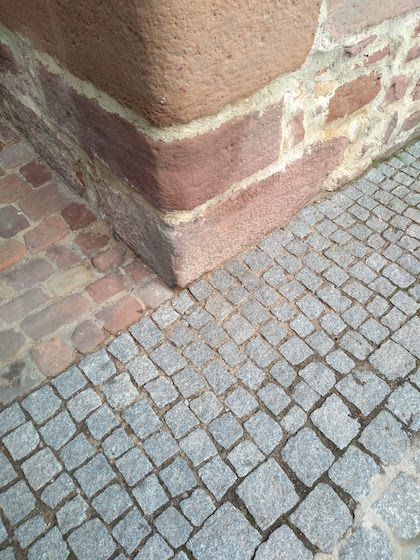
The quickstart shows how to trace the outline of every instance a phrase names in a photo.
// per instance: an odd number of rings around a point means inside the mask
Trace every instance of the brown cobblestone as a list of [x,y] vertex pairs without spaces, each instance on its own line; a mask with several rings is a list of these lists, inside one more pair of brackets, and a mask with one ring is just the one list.
[[74,358],[73,353],[63,342],[59,337],[54,337],[46,341],[39,343],[31,349],[31,353],[32,357],[39,368],[45,375],[50,376],[58,374],[70,365]]

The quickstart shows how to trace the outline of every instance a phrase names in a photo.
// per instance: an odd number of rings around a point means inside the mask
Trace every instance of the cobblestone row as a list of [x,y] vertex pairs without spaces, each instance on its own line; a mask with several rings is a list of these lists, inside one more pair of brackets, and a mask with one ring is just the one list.
[[[115,338],[112,342],[0,413],[0,548],[0,559],[93,559],[180,560],[311,560],[318,552],[342,560],[399,558],[401,546],[410,560],[420,556],[413,539],[420,530],[418,482],[420,459],[413,436],[420,428],[420,322],[418,315],[420,257],[420,146],[417,142],[345,189],[306,208],[284,229],[276,231],[248,252],[198,281]],[[371,504],[376,517],[361,520],[357,513],[361,499],[367,497],[384,469],[394,472],[382,494]],[[398,466],[412,456],[412,465],[401,473]]]

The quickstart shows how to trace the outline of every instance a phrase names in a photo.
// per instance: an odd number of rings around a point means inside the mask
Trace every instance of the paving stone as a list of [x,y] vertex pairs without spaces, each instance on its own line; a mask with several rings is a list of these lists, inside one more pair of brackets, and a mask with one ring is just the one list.
[[220,501],[229,489],[235,482],[237,478],[233,471],[226,465],[218,455],[199,469],[198,474],[206,486],[217,500]]
[[56,412],[61,405],[61,401],[54,393],[51,388],[46,385],[40,389],[31,394],[22,401],[22,405],[29,413],[34,421],[38,424],[42,424]]
[[296,511],[290,517],[292,523],[299,528],[310,542],[324,552],[331,552],[334,547],[347,530],[352,525],[352,517],[347,507],[333,490],[328,485],[321,483],[312,491],[298,507]]
[[137,323],[129,328],[129,330],[132,335],[140,344],[146,351],[157,345],[162,339],[163,341],[163,336],[161,332],[149,317],[145,317]]
[[344,396],[358,408],[362,412],[364,416],[368,416],[385,398],[389,394],[390,390],[389,386],[370,371],[362,370],[353,370],[352,374],[347,376],[337,383],[336,387],[340,393]]
[[229,366],[233,368],[240,365],[246,360],[246,356],[238,347],[233,341],[229,340],[221,346],[218,350],[218,352],[224,361]]
[[281,456],[302,482],[307,486],[312,486],[317,479],[328,469],[335,460],[334,456],[329,449],[325,446],[311,429],[304,428],[295,436],[289,440],[281,452]]
[[366,339],[357,332],[348,330],[341,339],[340,346],[358,359],[361,360],[365,360],[373,350],[373,348],[366,340]]
[[44,520],[40,515],[38,515],[31,518],[27,521],[15,529],[15,535],[18,541],[21,548],[26,548],[40,535],[44,532],[47,527],[47,525]]
[[206,391],[201,395],[190,402],[190,406],[192,410],[202,423],[208,424],[212,420],[218,416],[223,409],[222,405],[217,399],[213,393]]
[[418,535],[420,528],[420,490],[414,478],[404,473],[400,473],[392,482],[381,498],[373,506],[376,511],[378,511],[385,522],[397,538],[404,539],[410,539]]
[[85,494],[90,498],[97,492],[106,486],[109,482],[115,478],[115,474],[106,459],[102,454],[99,454],[94,457],[85,465],[76,470],[74,474],[75,477]]
[[274,290],[267,286],[262,286],[254,293],[254,297],[263,305],[268,308],[272,306],[276,302],[278,301],[278,295]]
[[206,310],[210,312],[217,320],[222,320],[229,316],[232,312],[234,308],[226,299],[217,293],[208,298],[205,305]]
[[153,470],[153,466],[139,448],[136,447],[131,449],[121,457],[117,459],[115,464],[129,486],[133,486],[137,483]]
[[141,439],[143,439],[157,430],[163,424],[145,399],[143,399],[132,406],[122,414],[123,419],[126,421],[136,435]]
[[161,536],[157,534],[155,534],[148,539],[145,544],[135,558],[135,560],[168,560],[173,557],[173,552],[172,550]]
[[145,356],[139,356],[132,360],[127,364],[127,368],[137,384],[140,386],[144,385],[147,382],[157,377],[159,374],[156,368],[152,362]]
[[87,388],[73,397],[67,402],[67,406],[71,414],[76,421],[79,422],[83,420],[92,412],[101,406],[101,401],[99,397],[91,388]]
[[335,375],[333,371],[320,362],[314,362],[304,367],[299,373],[299,374],[315,391],[321,395],[326,395],[334,385],[336,381]]
[[92,519],[87,521],[79,528],[72,532],[68,538],[68,543],[74,552],[78,560],[106,560],[111,557],[115,550],[116,546],[112,538],[109,534],[104,524],[99,519]]
[[269,410],[274,414],[277,415],[281,412],[288,406],[291,401],[290,397],[277,385],[272,383],[268,383],[268,384],[258,391],[258,396]]
[[229,374],[227,370],[216,360],[212,362],[202,370],[202,374],[213,388],[218,396],[223,393],[235,382],[233,376]]
[[260,463],[264,460],[264,456],[252,442],[245,440],[237,445],[227,456],[230,462],[233,466],[236,472],[239,477],[244,477]]
[[162,481],[172,496],[177,496],[195,487],[196,485],[196,481],[193,473],[183,458],[177,457],[170,465],[161,471],[159,475]]
[[392,560],[394,556],[392,547],[387,535],[383,530],[377,527],[370,528],[360,527],[353,533],[340,550],[338,560],[360,560],[365,557],[368,560]]
[[366,321],[359,329],[361,334],[365,336],[365,338],[378,345],[389,335],[389,330],[376,321],[375,319],[371,318]]
[[186,315],[185,313],[185,318],[191,327],[195,329],[199,329],[205,325],[213,319],[210,313],[198,306],[194,306],[191,310],[190,309]]
[[292,383],[296,377],[296,373],[295,371],[286,360],[280,360],[271,368],[270,372],[274,379],[284,387],[289,387]]
[[241,418],[246,416],[253,412],[258,408],[258,404],[256,400],[246,390],[241,387],[237,387],[225,400],[225,403],[232,411],[235,415]]
[[205,386],[204,382],[195,372],[192,368],[187,367],[178,374],[174,375],[173,380],[178,389],[181,393],[184,398],[188,398],[202,390]]
[[146,440],[144,444],[144,448],[146,452],[158,468],[163,462],[175,455],[179,451],[179,447],[173,437],[167,432],[163,432],[163,431]]
[[192,330],[188,327],[182,324],[176,326],[168,337],[171,342],[173,342],[177,348],[181,348],[187,344],[194,339],[194,335]]
[[314,331],[314,327],[310,321],[304,316],[300,314],[296,318],[291,321],[290,326],[298,335],[303,338],[307,337],[310,333]]
[[337,313],[339,314],[343,312],[350,307],[351,303],[350,299],[342,295],[341,295],[340,291],[333,287],[334,286],[330,286],[318,290],[317,293],[318,297],[323,301]]
[[179,313],[183,314],[191,308],[194,304],[193,300],[192,300],[187,291],[184,290],[177,295],[172,301],[172,307]]
[[180,506],[183,513],[195,527],[199,527],[216,509],[212,500],[208,494],[201,488],[196,488],[189,497],[180,502]]
[[4,410],[0,414],[0,437],[14,429],[23,424],[26,420],[25,416],[19,404],[15,403]]
[[40,539],[30,548],[27,556],[28,560],[38,560],[42,558],[53,558],[57,560],[65,560],[69,555],[69,550],[57,527],[54,527],[44,536]]
[[352,445],[346,451],[342,457],[333,465],[329,471],[329,476],[332,481],[352,496],[354,500],[360,500],[361,497],[369,494],[371,490],[370,480],[376,475],[380,473],[380,469],[372,458],[358,448]]
[[123,428],[118,428],[102,442],[102,448],[106,456],[110,459],[114,459],[119,457],[133,446],[133,443],[130,439],[125,432]]
[[302,426],[306,423],[307,417],[304,411],[298,406],[293,406],[288,412],[282,419],[280,423],[284,430],[292,434],[296,433]]
[[220,269],[212,272],[209,279],[210,282],[216,290],[224,292],[232,286],[234,280],[230,273],[225,269]]
[[171,408],[165,415],[165,421],[176,439],[180,438],[198,424],[197,418],[187,406],[185,403],[181,402]]
[[36,490],[41,488],[62,470],[62,466],[57,460],[52,452],[49,448],[44,448],[33,455],[22,464],[22,469],[30,485]]
[[403,347],[391,340],[387,340],[369,358],[369,362],[381,373],[388,379],[393,381],[402,377],[406,377],[413,369],[416,363],[415,358]]
[[389,304],[385,299],[380,296],[375,296],[368,304],[366,308],[368,312],[378,318],[382,316],[387,312],[389,308]]
[[389,265],[382,270],[382,274],[391,281],[391,282],[399,287],[404,289],[408,287],[415,281],[414,277],[398,265],[394,263]]
[[255,331],[252,325],[246,318],[239,314],[235,314],[227,321],[223,325],[224,328],[237,344],[242,344],[250,338],[255,332]]
[[68,474],[64,473],[46,487],[41,494],[41,498],[49,507],[53,509],[65,498],[71,493],[75,490],[75,485],[73,481]]
[[195,367],[200,368],[214,357],[214,353],[207,344],[200,341],[195,341],[186,347],[183,352],[184,356],[188,358],[192,363]]
[[134,488],[132,492],[145,515],[151,515],[168,501],[168,498],[164,490],[160,484],[156,476],[152,474],[142,481]]
[[330,440],[340,449],[344,449],[359,432],[360,426],[358,421],[350,417],[350,412],[341,400],[335,395],[331,395],[320,408],[316,410],[310,415],[313,422],[322,432]]
[[238,439],[242,436],[243,432],[241,425],[231,413],[226,413],[213,421],[209,426],[209,431],[213,437],[223,448],[230,449]]
[[0,450],[0,488],[4,487],[16,478],[17,474],[14,469],[13,466],[4,454]]
[[81,525],[87,518],[87,513],[89,506],[83,498],[79,495],[63,505],[56,513],[57,522],[61,533],[65,534],[72,529]]
[[197,300],[197,301],[201,301],[205,299],[211,295],[213,291],[212,287],[207,281],[203,280],[199,280],[189,285],[188,289]]
[[95,448],[91,445],[84,434],[80,433],[72,440],[62,448],[59,454],[67,470],[72,470],[79,466],[89,458],[93,456],[95,452]]
[[169,544],[175,548],[179,547],[186,543],[192,530],[192,526],[188,522],[174,507],[170,506],[159,515],[154,521],[154,525],[161,534],[169,543]]
[[287,335],[287,331],[281,326],[279,322],[273,319],[265,323],[259,330],[260,334],[272,345],[276,347]]
[[149,393],[151,397],[155,403],[159,408],[164,408],[170,403],[174,401],[178,397],[178,393],[171,383],[167,379],[160,377],[149,382],[145,386],[145,388]]
[[40,440],[38,433],[32,423],[33,422],[26,422],[25,424],[21,425],[8,435],[3,438],[3,442],[10,454],[14,460],[20,460],[28,456],[32,451],[38,447]]
[[350,372],[354,368],[355,364],[352,359],[348,357],[346,353],[345,353],[340,349],[330,353],[326,358],[326,362],[331,366],[337,371],[342,374],[346,374]]
[[201,337],[213,348],[215,348],[222,342],[226,339],[227,335],[226,331],[219,325],[215,322],[211,322],[206,325],[200,332]]
[[283,525],[272,532],[267,541],[266,541],[259,546],[255,555],[255,560],[313,560],[313,555],[302,543],[295,535],[291,529],[285,525]]
[[132,501],[126,491],[118,484],[113,484],[107,488],[92,501],[92,505],[106,523],[111,523],[133,505]]
[[0,506],[2,509],[4,514],[12,525],[16,524],[34,510],[35,506],[35,498],[27,485],[23,480],[19,480],[18,482],[0,494]]
[[121,362],[125,364],[136,356],[139,352],[138,348],[131,336],[127,333],[123,333],[112,341],[107,347],[109,352]]
[[403,326],[394,334],[393,338],[397,343],[401,345],[412,354],[418,358],[420,358],[420,319],[417,317],[415,317],[410,320]]
[[112,531],[113,537],[117,540],[127,553],[130,554],[135,550],[140,543],[151,531],[148,524],[141,515],[137,508],[133,508],[119,523],[118,522]]
[[84,376],[76,366],[72,366],[64,372],[52,380],[52,383],[60,394],[64,399],[68,399],[85,386],[87,382],[86,378]]
[[408,316],[412,316],[417,312],[419,307],[417,303],[413,298],[409,297],[404,291],[399,291],[393,295],[390,301],[397,308]]
[[278,305],[272,308],[271,311],[280,321],[284,321],[286,322],[290,320],[293,316],[297,314],[297,310],[289,304],[285,302],[283,302]]
[[251,389],[254,390],[258,389],[265,377],[265,373],[261,369],[256,367],[253,363],[247,362],[237,371],[236,376],[247,386]]
[[420,428],[420,392],[407,382],[405,384],[397,388],[391,395],[387,403],[387,407],[397,418],[414,431],[418,431]]
[[250,560],[254,557],[254,552],[261,540],[261,536],[250,524],[242,513],[234,507],[231,503],[227,502],[220,507],[204,524],[202,529],[197,533],[188,541],[187,546],[197,560],[220,560],[221,557],[227,560]]
[[[299,498],[294,489],[293,485],[279,466],[274,459],[270,458],[249,475],[246,478],[237,488],[236,493],[261,529],[265,530],[276,522],[278,518],[289,510],[298,502]],[[261,496],[266,497],[262,501]]]
[[152,315],[152,319],[156,322],[160,329],[166,328],[175,322],[179,318],[179,314],[175,311],[168,305],[161,305]]
[[184,438],[180,441],[180,447],[188,457],[194,466],[197,466],[216,454],[217,451],[208,435],[200,428],[199,428]]
[[272,418],[262,411],[257,411],[251,418],[244,423],[245,428],[261,451],[266,454],[270,453],[281,441],[283,433],[280,427]]
[[114,415],[109,407],[105,404],[103,404],[92,414],[86,419],[86,424],[90,432],[95,439],[100,440],[115,428],[118,424],[118,420]]
[[311,409],[320,398],[320,395],[308,385],[305,381],[300,381],[295,387],[292,396],[293,400],[297,403],[307,412]]
[[401,425],[388,411],[381,411],[376,417],[364,430],[359,440],[364,446],[368,450],[378,456],[384,463],[393,464],[398,464],[402,458],[404,453],[409,446],[409,438],[403,430]]
[[150,357],[154,363],[161,368],[163,372],[170,376],[187,366],[187,363],[182,356],[179,355],[169,343],[165,342],[155,350],[150,353]]
[[368,315],[364,307],[360,306],[358,303],[354,305],[344,313],[343,312],[342,317],[347,324],[354,329],[358,329],[359,327],[368,316]]
[[80,362],[79,367],[92,382],[95,385],[102,383],[115,373],[116,369],[114,364],[108,355],[105,349],[100,350],[87,356]]
[[286,343],[282,345],[279,349],[281,353],[286,359],[289,362],[293,365],[298,365],[300,364],[313,354],[313,352],[308,345],[303,342],[300,338],[296,337],[291,337]]

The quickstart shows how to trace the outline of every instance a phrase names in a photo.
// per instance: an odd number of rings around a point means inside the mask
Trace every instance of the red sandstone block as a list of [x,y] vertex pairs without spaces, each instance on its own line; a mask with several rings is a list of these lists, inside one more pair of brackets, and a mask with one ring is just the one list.
[[390,49],[389,46],[387,46],[381,49],[382,50],[377,51],[371,55],[367,56],[366,60],[365,61],[365,65],[369,65],[374,63],[384,58],[390,53]]
[[412,95],[413,100],[415,100],[415,101],[420,99],[420,80],[418,80],[413,90]]
[[327,122],[343,117],[356,111],[372,101],[380,91],[381,83],[380,85],[381,76],[374,72],[373,74],[360,76],[354,80],[341,86],[335,91],[334,95],[330,101],[328,111]]
[[72,230],[76,230],[84,228],[96,220],[96,216],[87,208],[85,204],[77,203],[72,203],[61,211],[63,217],[70,226]]
[[82,250],[87,256],[92,256],[98,252],[98,250],[106,246],[110,239],[107,235],[98,234],[90,232],[82,232],[75,237],[75,242]]
[[89,302],[80,294],[75,294],[67,297],[32,315],[25,318],[22,324],[22,329],[36,341],[43,337],[54,332],[64,325],[72,323],[88,310],[90,306]]
[[105,327],[111,334],[115,334],[129,326],[140,319],[144,311],[144,305],[130,295],[127,295],[112,305],[100,311],[96,316],[98,319],[105,322]]
[[11,329],[11,330],[0,332],[0,363],[4,362],[15,356],[21,349],[25,343],[25,338],[21,333]]
[[12,287],[15,291],[22,292],[46,280],[53,272],[53,268],[47,260],[39,258],[32,258],[27,262],[18,267],[15,267],[6,273],[4,274],[4,278],[10,287]]
[[19,232],[25,229],[30,226],[28,221],[21,211],[18,211],[13,205],[8,205],[0,209],[0,237],[6,238],[10,238],[15,236]]
[[56,375],[66,369],[72,362],[74,358],[73,353],[68,346],[64,344],[62,340],[58,337],[54,337],[46,341],[36,344],[31,350],[31,355],[38,367],[45,375],[50,376]]
[[4,73],[9,72],[16,74],[22,69],[13,54],[11,50],[4,44],[0,42],[0,72]]
[[48,296],[39,288],[34,288],[29,290],[22,295],[17,297],[0,307],[0,320],[8,323],[12,323],[19,321],[44,304],[48,302]]
[[413,114],[406,118],[406,119],[403,123],[401,129],[403,131],[409,131],[413,129],[415,127],[419,125],[420,121],[420,111],[415,111]]
[[140,260],[135,260],[123,268],[133,281],[139,284],[151,278],[153,275],[152,271],[144,264]]
[[19,205],[30,218],[36,221],[40,220],[62,209],[71,203],[70,193],[60,186],[53,182],[51,182],[33,191],[20,199]]
[[37,253],[44,250],[52,245],[53,245],[66,236],[69,232],[69,228],[62,218],[58,215],[54,215],[47,218],[37,226],[25,235],[25,242],[28,249],[33,253]]
[[291,147],[294,147],[303,141],[305,135],[304,120],[304,113],[305,112],[301,111],[292,118],[288,125],[288,126],[292,141],[291,142]]
[[0,272],[10,267],[14,264],[18,262],[26,255],[27,251],[25,247],[21,243],[14,239],[8,239],[0,244]]
[[[117,176],[131,184],[156,207],[175,210],[189,210],[224,192],[236,182],[247,177],[278,160],[281,135],[282,101],[262,111],[255,111],[248,114],[232,118],[217,128],[196,136],[168,142],[153,139],[139,131],[132,124],[115,114],[104,111],[96,101],[82,95],[64,83],[62,79],[43,68],[40,75],[50,116],[69,132],[86,151],[103,161]],[[72,111],[68,112],[61,99],[71,99]]]
[[96,269],[102,272],[106,272],[112,269],[117,268],[123,264],[125,256],[125,250],[122,246],[111,248],[101,253],[97,256],[92,259],[92,262]]
[[12,169],[21,166],[33,158],[35,154],[32,148],[27,143],[23,142],[18,143],[5,149],[0,152],[0,167],[3,167],[3,169]]
[[397,126],[398,122],[398,113],[394,112],[389,122],[383,138],[384,143],[387,144]]
[[58,266],[59,268],[64,269],[68,268],[81,261],[81,257],[73,251],[67,247],[60,245],[49,247],[46,251],[46,256]]
[[385,99],[385,105],[388,105],[397,101],[403,98],[406,92],[408,87],[411,80],[411,76],[404,75],[400,75],[393,78],[391,84],[386,94]]
[[71,339],[76,349],[80,352],[85,353],[93,351],[98,346],[103,343],[106,337],[102,330],[91,320],[85,320],[76,327],[71,336]]
[[24,177],[26,177],[35,188],[37,188],[43,185],[52,178],[52,174],[49,168],[46,164],[36,161],[32,161],[27,164],[20,169],[20,171]]
[[15,175],[8,175],[0,179],[0,204],[12,203],[31,191],[31,187],[20,178]]
[[409,62],[419,57],[420,57],[420,44],[417,44],[410,48],[410,49],[407,54],[406,61],[407,62]]
[[377,37],[377,35],[373,35],[371,36],[366,38],[354,44],[345,46],[344,48],[345,52],[348,56],[355,56],[364,50],[365,46],[366,47],[374,41]]
[[111,297],[120,292],[125,288],[124,278],[120,275],[110,275],[105,277],[104,277],[89,285],[86,289],[89,294],[96,303],[101,303],[107,300]]

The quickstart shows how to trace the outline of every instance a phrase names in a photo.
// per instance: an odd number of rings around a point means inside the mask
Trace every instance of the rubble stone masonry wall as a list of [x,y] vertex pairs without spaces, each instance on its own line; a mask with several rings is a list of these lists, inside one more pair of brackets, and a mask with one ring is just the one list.
[[371,163],[389,156],[420,133],[420,0],[234,0],[199,2],[192,0],[121,0],[103,4],[94,0],[53,1],[23,0],[17,4],[0,0],[0,91],[3,113],[25,132],[39,153],[111,223],[117,234],[170,284],[183,286],[278,226],[285,225],[300,207],[323,190],[333,190],[361,174]]

